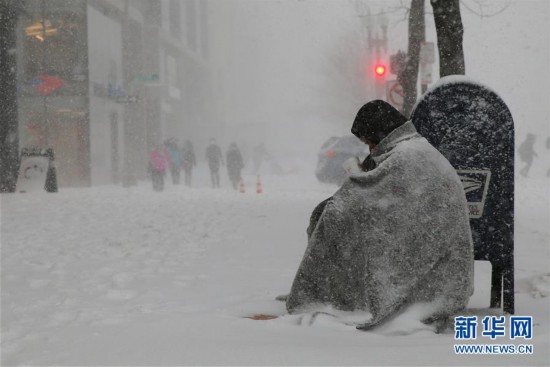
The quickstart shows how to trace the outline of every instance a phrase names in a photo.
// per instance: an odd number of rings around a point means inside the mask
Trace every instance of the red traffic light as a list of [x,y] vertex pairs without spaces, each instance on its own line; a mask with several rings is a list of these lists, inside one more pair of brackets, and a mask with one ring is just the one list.
[[379,76],[384,76],[386,72],[386,66],[381,64],[376,64],[374,70],[376,75]]

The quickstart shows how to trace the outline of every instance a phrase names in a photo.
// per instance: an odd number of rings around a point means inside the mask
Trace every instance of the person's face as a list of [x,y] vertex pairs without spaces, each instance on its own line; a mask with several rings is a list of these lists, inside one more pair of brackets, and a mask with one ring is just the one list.
[[365,144],[369,146],[369,150],[372,151],[377,145],[377,144],[372,142],[365,137],[360,137],[360,140]]

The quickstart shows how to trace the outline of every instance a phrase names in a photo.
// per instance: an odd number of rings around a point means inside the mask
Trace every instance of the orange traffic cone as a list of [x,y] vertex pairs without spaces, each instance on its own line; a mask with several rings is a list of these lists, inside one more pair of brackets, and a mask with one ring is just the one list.
[[239,192],[241,193],[245,193],[245,185],[243,180],[240,180],[239,185]]
[[262,184],[260,179],[260,175],[257,175],[256,192],[257,194],[261,194],[263,191]]

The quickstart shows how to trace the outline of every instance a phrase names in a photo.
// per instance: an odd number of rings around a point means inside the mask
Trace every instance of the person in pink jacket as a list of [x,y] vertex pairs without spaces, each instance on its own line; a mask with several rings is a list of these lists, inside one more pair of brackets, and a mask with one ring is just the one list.
[[162,191],[164,188],[164,178],[168,162],[167,157],[165,150],[160,146],[162,145],[157,145],[151,152],[149,160],[149,170],[151,175],[153,187],[154,191]]

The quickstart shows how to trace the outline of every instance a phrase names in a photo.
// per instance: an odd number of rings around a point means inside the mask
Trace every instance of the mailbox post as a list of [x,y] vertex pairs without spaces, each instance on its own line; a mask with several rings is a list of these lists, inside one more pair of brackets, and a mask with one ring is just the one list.
[[504,312],[514,314],[514,125],[510,111],[501,98],[492,90],[465,77],[457,76],[449,76],[442,79],[421,98],[414,108],[411,117],[413,123],[421,134],[445,156],[457,171],[463,184],[470,212],[470,222],[474,244],[475,260],[491,261],[492,266],[491,295],[490,308],[503,308]]

